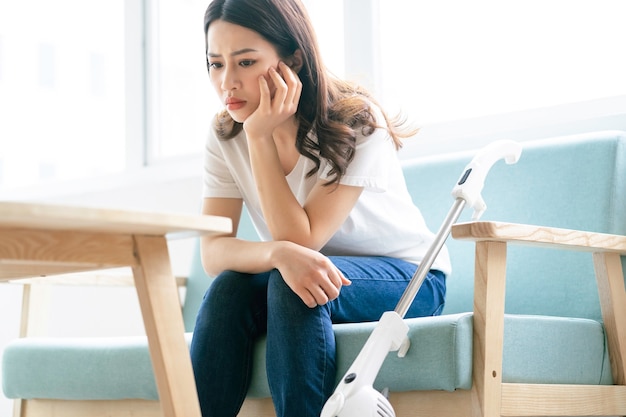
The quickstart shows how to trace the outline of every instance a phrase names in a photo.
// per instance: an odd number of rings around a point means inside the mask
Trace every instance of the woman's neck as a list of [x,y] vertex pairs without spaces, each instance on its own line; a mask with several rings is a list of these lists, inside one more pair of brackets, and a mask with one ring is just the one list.
[[298,131],[298,123],[294,115],[286,121],[275,129],[273,133],[273,138],[276,146],[285,147],[290,145],[295,147],[297,131]]

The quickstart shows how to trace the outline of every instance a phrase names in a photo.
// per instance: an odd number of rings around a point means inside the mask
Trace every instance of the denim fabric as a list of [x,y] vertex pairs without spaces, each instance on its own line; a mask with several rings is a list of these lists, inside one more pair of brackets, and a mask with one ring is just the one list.
[[[255,275],[226,271],[216,278],[207,292],[199,310],[191,346],[191,355],[203,417],[236,416],[245,398],[251,377],[253,346],[259,336],[267,333],[267,376],[277,417],[318,417],[325,402],[334,389],[336,372],[335,353],[335,340],[332,323],[377,321],[385,311],[393,310],[416,269],[415,265],[401,260],[383,257],[329,257],[353,284],[342,288],[338,298],[322,306],[309,309],[286,284],[277,270]],[[443,309],[446,289],[444,274],[438,271],[430,271],[405,317],[413,317],[439,315]]]

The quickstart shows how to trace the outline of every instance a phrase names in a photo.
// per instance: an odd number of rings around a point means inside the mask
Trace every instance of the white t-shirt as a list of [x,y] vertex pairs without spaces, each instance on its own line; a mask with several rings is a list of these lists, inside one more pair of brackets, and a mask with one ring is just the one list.
[[[403,259],[413,263],[419,263],[431,245],[434,235],[427,227],[420,211],[413,203],[407,189],[401,166],[393,140],[385,129],[378,129],[369,136],[359,135],[353,160],[340,180],[342,184],[365,187],[361,195],[342,226],[321,250],[324,255],[353,255],[386,256]],[[220,140],[213,131],[206,142],[203,197],[242,198],[250,214],[252,222],[262,241],[273,240],[263,217],[250,162],[246,136],[243,131],[231,140]],[[308,179],[306,175],[314,165],[310,159],[301,155],[294,168],[286,177],[294,196],[302,204],[318,180],[329,180],[330,163],[322,159],[320,170]],[[447,249],[444,245],[432,267],[449,275],[451,268]],[[381,113],[375,113],[377,121],[384,120]]]

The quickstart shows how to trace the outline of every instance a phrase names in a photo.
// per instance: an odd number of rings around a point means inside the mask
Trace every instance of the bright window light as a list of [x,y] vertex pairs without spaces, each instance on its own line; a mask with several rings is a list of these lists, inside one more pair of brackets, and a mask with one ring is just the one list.
[[575,1],[568,0],[480,1],[423,1],[385,0],[380,2],[381,60],[384,103],[408,113],[422,125],[592,100],[607,97],[626,95],[626,42],[623,19],[626,14],[626,3],[619,0]]
[[151,33],[151,47],[152,59],[148,67],[149,77],[153,77],[151,85],[153,95],[148,103],[151,121],[150,126],[149,160],[152,164],[164,158],[173,157],[201,152],[209,130],[211,119],[218,109],[220,104],[209,82],[206,65],[203,20],[208,1],[204,0],[159,0],[150,4],[159,6],[150,13],[154,30]]
[[113,0],[95,4],[81,0],[2,1],[0,7],[0,189],[5,189],[121,171],[125,168],[124,43],[124,0]]

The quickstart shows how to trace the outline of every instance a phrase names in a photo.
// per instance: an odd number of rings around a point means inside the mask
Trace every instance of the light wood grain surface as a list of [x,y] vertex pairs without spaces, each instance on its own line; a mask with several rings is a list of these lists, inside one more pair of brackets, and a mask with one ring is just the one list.
[[165,235],[168,239],[198,236],[206,234],[223,233],[229,233],[232,227],[230,219],[222,217],[212,216],[169,213],[158,213],[138,211],[56,205],[36,203],[10,202],[0,202],[0,228],[24,228],[44,230],[54,230],[153,235]]
[[561,247],[573,250],[592,252],[596,251],[626,253],[626,236],[608,234],[540,226],[511,223],[484,221],[486,222],[477,222],[459,223],[452,226],[452,237],[459,240],[486,241],[504,241],[527,245]]

